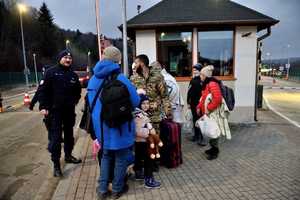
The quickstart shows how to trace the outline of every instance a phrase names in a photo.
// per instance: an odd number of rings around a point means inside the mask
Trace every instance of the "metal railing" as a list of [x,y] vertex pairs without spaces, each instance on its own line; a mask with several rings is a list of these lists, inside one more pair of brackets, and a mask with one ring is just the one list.
[[[26,84],[25,81],[25,77],[23,72],[0,72],[0,88],[3,87],[9,87],[13,85],[19,85]],[[32,84],[36,84],[36,80],[34,72],[29,75],[29,83]],[[42,73],[38,73],[38,79],[40,80],[42,76]]]

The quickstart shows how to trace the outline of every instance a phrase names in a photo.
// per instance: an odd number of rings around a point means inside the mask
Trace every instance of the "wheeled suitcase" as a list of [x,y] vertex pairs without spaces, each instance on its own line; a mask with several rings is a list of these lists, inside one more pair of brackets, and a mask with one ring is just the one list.
[[182,161],[181,140],[181,125],[170,120],[163,120],[160,124],[160,137],[164,145],[161,149],[161,156],[160,163],[168,168],[174,168],[179,166],[184,161]]

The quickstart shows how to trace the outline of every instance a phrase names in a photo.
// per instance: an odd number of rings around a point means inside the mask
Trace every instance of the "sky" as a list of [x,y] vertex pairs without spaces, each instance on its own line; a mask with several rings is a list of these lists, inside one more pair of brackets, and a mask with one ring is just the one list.
[[[258,11],[279,20],[281,22],[272,28],[272,35],[268,38],[264,40],[264,51],[263,58],[265,58],[268,51],[271,55],[271,59],[291,57],[300,57],[300,41],[299,37],[300,29],[300,11],[300,1],[298,0],[246,0],[232,0],[238,3]],[[69,0],[65,1],[59,0],[23,0],[24,3],[33,7],[39,8],[44,1],[47,4],[54,18],[54,22],[62,28],[74,30],[78,29],[82,32],[96,32],[94,0]],[[122,0],[100,0],[101,29],[101,33],[111,38],[121,37],[121,33],[117,28],[122,22],[122,13],[121,15]],[[159,0],[127,0],[127,18],[129,19],[136,15],[137,15],[137,4],[142,6],[141,12],[161,1]],[[291,47],[288,48],[288,43]]]

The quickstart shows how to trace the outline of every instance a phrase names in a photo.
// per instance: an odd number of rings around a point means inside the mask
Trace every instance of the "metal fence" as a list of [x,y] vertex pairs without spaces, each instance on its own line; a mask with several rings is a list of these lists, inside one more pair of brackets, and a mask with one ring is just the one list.
[[[14,85],[25,84],[25,77],[23,72],[0,72],[0,87],[4,87]],[[31,84],[35,84],[36,82],[35,74],[33,73],[32,73],[28,76],[29,80],[30,85]],[[38,73],[38,80],[41,80],[42,76],[42,73]]]
[[291,67],[289,73],[289,79],[292,80],[296,81],[300,81],[300,67]]

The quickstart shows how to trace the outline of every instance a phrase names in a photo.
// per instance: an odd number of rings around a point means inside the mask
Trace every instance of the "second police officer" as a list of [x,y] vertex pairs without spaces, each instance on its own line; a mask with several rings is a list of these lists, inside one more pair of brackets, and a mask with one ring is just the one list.
[[[72,60],[72,55],[70,51],[64,50],[58,54],[58,64],[47,70],[44,77],[44,81],[40,85],[40,93],[39,95],[40,111],[43,115],[48,117],[50,124],[48,132],[48,137],[49,141],[48,145],[48,149],[51,154],[51,159],[54,165],[54,177],[61,177],[62,175],[60,164],[62,138],[63,138],[64,145],[65,159],[66,163],[75,163],[73,164],[81,163],[81,160],[72,156],[72,152],[74,145],[73,127],[75,123],[76,114],[75,113],[75,105],[79,102],[81,95],[81,87],[78,76],[76,73],[71,70]],[[65,135],[62,137],[62,131]]]

